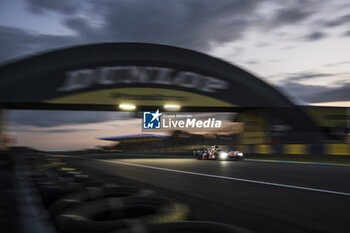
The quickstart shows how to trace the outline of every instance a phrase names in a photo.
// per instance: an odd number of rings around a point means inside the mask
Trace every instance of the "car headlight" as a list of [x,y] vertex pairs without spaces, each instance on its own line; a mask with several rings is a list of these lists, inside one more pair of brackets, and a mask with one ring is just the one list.
[[237,155],[241,157],[243,156],[243,153],[241,152],[240,151]]
[[220,152],[220,159],[227,159],[228,154],[226,152],[222,152],[221,154]]

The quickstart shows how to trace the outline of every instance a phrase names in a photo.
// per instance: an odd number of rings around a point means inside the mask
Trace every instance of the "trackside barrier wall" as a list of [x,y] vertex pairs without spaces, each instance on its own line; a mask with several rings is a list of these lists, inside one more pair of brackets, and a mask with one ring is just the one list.
[[[237,145],[236,149],[245,153],[260,154],[264,155],[271,154],[280,154],[303,155],[307,154],[322,155],[350,155],[350,144],[332,143],[334,144],[277,144],[273,145],[269,144],[261,144],[255,145],[251,144],[247,145]],[[154,149],[146,149],[134,151],[141,153],[162,153],[178,151],[189,151],[193,150],[193,146],[183,146],[179,147],[174,147]],[[226,146],[221,146],[224,148]]]
[[335,144],[282,144],[272,145],[268,144],[254,145],[239,145],[237,149],[246,153],[265,154],[280,154],[303,155],[307,154],[328,155],[350,155],[350,144],[342,144],[339,143]]

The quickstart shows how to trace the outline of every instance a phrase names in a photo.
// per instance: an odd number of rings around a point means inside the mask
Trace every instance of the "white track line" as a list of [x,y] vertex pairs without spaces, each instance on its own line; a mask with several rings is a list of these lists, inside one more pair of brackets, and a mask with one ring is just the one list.
[[281,187],[295,189],[311,191],[324,193],[340,195],[346,196],[350,196],[350,193],[333,191],[331,190],[318,189],[299,186],[290,185],[275,183],[262,181],[247,179],[231,177],[217,175],[207,174],[200,173],[187,171],[171,169],[167,168],[149,166],[145,165],[115,161],[106,160],[92,159],[88,159],[91,160],[100,161],[104,162],[113,163],[131,166],[158,170],[170,172],[186,174],[200,176],[204,177],[217,178],[221,179],[237,181],[251,183],[266,185]]

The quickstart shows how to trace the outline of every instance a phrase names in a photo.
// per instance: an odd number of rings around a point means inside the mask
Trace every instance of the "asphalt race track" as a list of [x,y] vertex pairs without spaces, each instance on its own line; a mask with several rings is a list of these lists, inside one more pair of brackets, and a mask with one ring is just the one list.
[[115,180],[122,180],[128,184],[134,184],[155,190],[172,198],[182,201],[190,206],[196,219],[217,221],[241,226],[254,232],[350,232],[350,166],[295,164],[243,161],[202,161],[186,158],[110,158],[106,159],[97,155],[82,158],[66,159],[70,163],[86,171],[92,175],[97,176],[111,182]]

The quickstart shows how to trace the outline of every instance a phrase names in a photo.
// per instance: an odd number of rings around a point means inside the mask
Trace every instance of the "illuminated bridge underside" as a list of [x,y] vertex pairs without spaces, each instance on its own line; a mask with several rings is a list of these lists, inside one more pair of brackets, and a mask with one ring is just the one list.
[[185,91],[167,89],[153,88],[117,88],[115,89],[110,89],[79,93],[47,101],[47,103],[66,104],[93,104],[97,105],[102,103],[109,105],[117,105],[125,103],[128,104],[133,104],[137,106],[163,106],[166,104],[170,104],[179,105],[183,107],[193,106],[202,107],[233,107],[234,105],[224,101],[211,97]]

